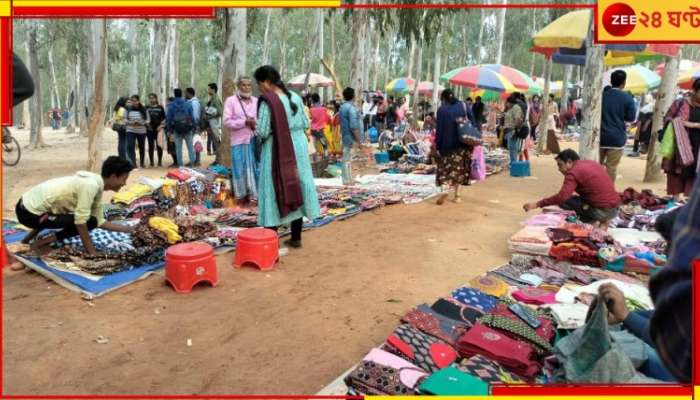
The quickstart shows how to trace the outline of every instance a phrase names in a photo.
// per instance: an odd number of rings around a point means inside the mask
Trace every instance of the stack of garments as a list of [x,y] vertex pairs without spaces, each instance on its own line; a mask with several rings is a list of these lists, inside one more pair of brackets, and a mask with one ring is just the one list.
[[524,227],[510,238],[508,242],[510,252],[538,255],[549,255],[553,244],[547,233],[547,228],[543,226],[533,225]]

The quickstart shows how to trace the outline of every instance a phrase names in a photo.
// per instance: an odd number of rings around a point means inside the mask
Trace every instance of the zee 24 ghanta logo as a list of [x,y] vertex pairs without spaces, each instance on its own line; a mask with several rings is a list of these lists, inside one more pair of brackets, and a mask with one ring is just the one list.
[[700,7],[690,6],[683,10],[652,11],[648,10],[637,12],[628,4],[622,3],[615,3],[608,6],[604,11],[602,17],[602,25],[606,32],[612,36],[619,37],[624,37],[630,35],[635,29],[639,25],[647,29],[678,28],[700,28]]

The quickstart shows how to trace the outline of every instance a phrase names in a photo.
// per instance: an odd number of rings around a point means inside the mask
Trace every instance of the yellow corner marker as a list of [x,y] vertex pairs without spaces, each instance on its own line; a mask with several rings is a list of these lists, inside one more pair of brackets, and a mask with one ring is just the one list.
[[11,16],[11,8],[12,6],[10,1],[8,0],[3,0],[1,1],[0,2],[0,17],[6,17]]

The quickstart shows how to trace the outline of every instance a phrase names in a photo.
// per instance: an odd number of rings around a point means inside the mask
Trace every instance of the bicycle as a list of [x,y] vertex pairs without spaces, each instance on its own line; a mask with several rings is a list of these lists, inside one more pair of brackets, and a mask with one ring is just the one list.
[[4,165],[9,166],[14,166],[18,164],[20,160],[21,155],[21,151],[19,143],[16,138],[13,137],[11,133],[7,127],[2,127],[2,144],[3,148],[2,161]]

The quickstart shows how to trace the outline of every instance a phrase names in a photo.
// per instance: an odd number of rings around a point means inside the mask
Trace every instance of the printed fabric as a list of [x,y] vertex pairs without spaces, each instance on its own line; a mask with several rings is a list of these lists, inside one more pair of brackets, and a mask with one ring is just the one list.
[[[95,248],[98,252],[113,251],[127,251],[134,250],[134,246],[132,242],[132,238],[131,234],[105,230],[100,228],[96,228],[89,232],[92,241]],[[75,236],[63,240],[63,245],[84,249],[82,242],[79,236]]]
[[419,384],[429,375],[424,370],[397,356],[380,349],[373,349],[345,379],[345,383],[348,387],[356,390],[361,393],[371,395],[414,395]]
[[396,328],[394,332],[387,340],[387,347],[391,352],[396,354],[405,358],[419,367],[429,372],[434,372],[440,369],[447,367],[457,359],[458,355],[455,349],[444,342],[438,339],[423,333],[407,324],[403,324]]
[[548,342],[537,335],[533,328],[521,321],[514,320],[504,316],[494,315],[486,315],[479,320],[480,323],[486,326],[514,335],[516,339],[524,340],[537,346],[542,353],[542,351],[551,352],[553,347]]
[[480,290],[480,291],[484,293],[498,298],[507,295],[509,291],[509,285],[503,281],[497,278],[485,275],[477,277],[469,281],[469,285]]
[[[548,343],[551,343],[555,336],[555,332],[553,322],[547,313],[541,309],[531,309],[530,311],[540,322],[540,326],[534,330],[535,334]],[[508,309],[508,304],[506,302],[502,302],[489,314],[493,315],[506,317],[515,321],[522,322],[518,316]]]
[[452,297],[459,302],[465,305],[473,307],[478,309],[484,313],[488,312],[496,306],[497,299],[494,297],[474,288],[465,286],[457,289],[452,292]]
[[540,365],[535,361],[536,353],[532,345],[511,338],[506,335],[501,333],[482,324],[477,323],[458,341],[459,354],[465,357],[470,357],[479,354],[499,363],[510,371],[518,375],[531,380],[540,370]]
[[457,341],[467,330],[469,326],[466,324],[440,315],[433,311],[426,303],[413,309],[403,316],[401,320],[409,324],[415,328],[427,334],[442,340],[454,347]]
[[457,368],[464,372],[479,378],[483,381],[491,384],[498,383],[524,383],[521,379],[506,371],[497,363],[481,355],[476,355],[470,358],[466,358],[461,361]]
[[557,303],[555,298],[556,294],[550,291],[539,288],[528,287],[524,287],[512,293],[513,298],[521,302],[528,304],[539,305]]
[[461,304],[456,300],[449,298],[437,300],[431,307],[433,311],[446,317],[466,324],[469,326],[473,325],[477,319],[485,314],[478,308]]

